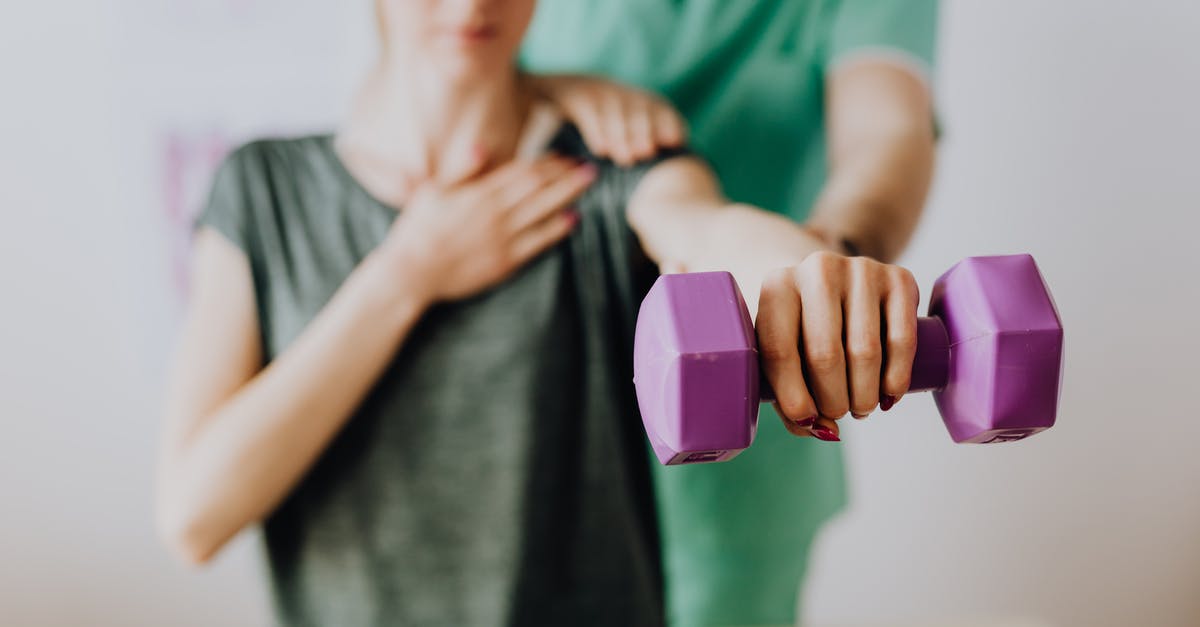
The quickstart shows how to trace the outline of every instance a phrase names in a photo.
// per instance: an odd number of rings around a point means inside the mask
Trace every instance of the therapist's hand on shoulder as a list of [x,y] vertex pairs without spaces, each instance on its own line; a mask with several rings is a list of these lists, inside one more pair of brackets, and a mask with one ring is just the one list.
[[682,146],[687,141],[687,129],[685,120],[672,105],[654,93],[601,78],[576,75],[542,75],[528,77],[536,89],[561,109],[566,118],[578,128],[589,150],[596,156],[610,159],[618,165],[627,166],[654,156],[659,149]]
[[919,291],[912,274],[904,268],[865,257],[848,257],[835,252],[820,251],[809,254],[801,263],[771,272],[762,283],[756,322],[762,368],[775,394],[775,405],[788,431],[796,435],[813,435],[824,440],[838,440],[837,421],[847,414],[864,419],[878,407],[887,411],[908,391],[916,345],[916,325]]

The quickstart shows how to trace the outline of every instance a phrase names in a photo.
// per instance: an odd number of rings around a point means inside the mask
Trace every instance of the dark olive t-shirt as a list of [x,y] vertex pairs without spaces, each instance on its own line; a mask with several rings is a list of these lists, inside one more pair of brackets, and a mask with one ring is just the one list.
[[[438,305],[424,314],[368,397],[295,490],[265,523],[264,534],[279,621],[289,625],[655,625],[663,623],[659,552],[644,438],[631,384],[632,321],[653,269],[642,257],[624,216],[626,200],[650,164],[623,169],[601,160],[598,179],[577,202],[582,221],[568,240],[536,259],[503,284],[466,300]],[[268,361],[287,349],[365,256],[383,240],[398,211],[372,198],[345,170],[328,135],[252,142],[231,154],[218,173],[210,200],[198,223],[221,232],[247,254],[253,276],[263,345]],[[590,159],[575,129],[565,125],[550,144],[554,151]]]

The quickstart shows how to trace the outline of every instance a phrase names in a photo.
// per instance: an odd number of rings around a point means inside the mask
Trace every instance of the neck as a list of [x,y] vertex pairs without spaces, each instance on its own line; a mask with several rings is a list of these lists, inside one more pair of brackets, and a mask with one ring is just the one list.
[[515,68],[485,78],[449,79],[424,63],[385,58],[372,72],[357,97],[349,119],[339,137],[343,150],[363,155],[372,163],[400,177],[441,180],[452,179],[470,164],[474,150],[483,150],[491,164],[513,157],[530,101]]

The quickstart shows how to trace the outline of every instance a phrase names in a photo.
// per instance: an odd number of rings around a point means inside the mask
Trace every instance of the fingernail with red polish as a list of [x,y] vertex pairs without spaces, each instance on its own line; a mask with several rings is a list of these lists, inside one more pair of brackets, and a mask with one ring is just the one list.
[[798,427],[805,428],[810,428],[814,423],[815,425],[816,416],[812,416],[795,422]]
[[813,426],[811,430],[814,436],[824,441],[835,441],[840,442],[840,438],[830,429],[822,425]]
[[892,408],[895,404],[896,400],[894,396],[889,395],[885,395],[880,401],[879,406],[882,411],[887,411]]

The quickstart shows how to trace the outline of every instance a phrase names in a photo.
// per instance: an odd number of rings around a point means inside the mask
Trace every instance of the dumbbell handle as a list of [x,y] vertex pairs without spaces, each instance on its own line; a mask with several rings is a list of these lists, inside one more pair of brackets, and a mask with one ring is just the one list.
[[[942,320],[937,317],[917,317],[917,343],[908,393],[939,390],[945,387],[948,381],[950,358],[950,344],[947,330]],[[774,394],[768,382],[763,380],[760,385],[762,402],[770,402],[774,400]]]
[[948,382],[950,361],[950,346],[948,333],[945,325],[940,317],[918,317],[917,322],[917,346],[911,373],[909,392],[919,392],[943,389]]

